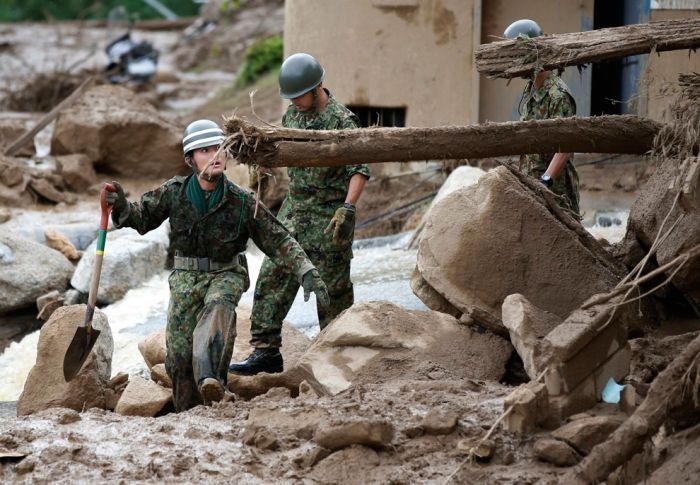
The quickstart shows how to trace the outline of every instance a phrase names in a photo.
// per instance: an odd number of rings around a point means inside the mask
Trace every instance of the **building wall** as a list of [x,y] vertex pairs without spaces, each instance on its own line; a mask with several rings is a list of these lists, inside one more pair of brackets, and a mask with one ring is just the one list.
[[327,70],[324,85],[344,104],[384,107],[406,107],[406,126],[434,126],[452,124],[466,124],[478,121],[479,100],[479,82],[473,63],[474,46],[480,39],[480,0],[287,0],[285,4],[284,56],[297,52],[307,52],[315,56]]
[[[501,39],[505,28],[512,22],[521,18],[530,18],[538,22],[545,32],[551,34],[591,30],[593,26],[594,0],[483,0],[482,12],[481,42],[486,43]],[[480,83],[479,121],[507,121],[519,119],[518,107],[525,81],[517,78],[510,81],[499,79],[491,79],[481,76]],[[590,114],[591,70],[587,68],[580,73],[574,66],[565,70],[563,77],[573,93],[577,103],[577,114],[583,116]]]
[[[649,55],[646,69],[642,76],[642,83],[639,91],[644,94],[645,84],[648,88],[646,96],[646,109],[642,106],[639,113],[659,121],[668,120],[670,115],[668,109],[674,98],[673,93],[677,87],[678,75],[682,73],[700,72],[700,53],[696,51],[684,50],[678,51],[662,52],[658,54]],[[650,15],[650,21],[668,20],[692,17],[700,15],[700,10],[660,9],[652,9]]]

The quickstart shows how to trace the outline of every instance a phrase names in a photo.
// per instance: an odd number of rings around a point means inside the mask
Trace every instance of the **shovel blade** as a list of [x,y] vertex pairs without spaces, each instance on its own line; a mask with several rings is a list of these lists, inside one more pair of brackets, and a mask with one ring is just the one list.
[[80,370],[91,351],[101,331],[91,327],[88,332],[88,327],[82,325],[76,329],[76,332],[67,350],[64,358],[63,367],[64,377],[67,383],[74,378]]

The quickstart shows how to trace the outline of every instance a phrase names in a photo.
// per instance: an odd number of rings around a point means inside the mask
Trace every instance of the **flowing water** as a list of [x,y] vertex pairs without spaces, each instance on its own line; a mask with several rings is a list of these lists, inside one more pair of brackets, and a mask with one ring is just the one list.
[[[354,283],[356,301],[368,301],[380,298],[394,302],[408,309],[426,309],[425,305],[413,294],[409,286],[410,278],[416,259],[416,251],[404,249],[412,233],[405,233],[400,235],[356,242],[351,276]],[[113,374],[124,371],[133,374],[147,374],[147,369],[137,347],[139,341],[165,325],[169,293],[167,278],[169,273],[164,271],[137,288],[130,290],[119,302],[100,308],[108,317],[114,340],[114,351],[112,365]],[[0,357],[0,373],[3,377],[0,387],[0,401],[12,401],[18,398],[30,369],[34,365],[39,331],[26,335],[20,342],[12,343]],[[314,296],[307,302],[303,302],[303,293],[301,289],[286,319],[311,338],[319,332]],[[242,297],[241,302],[252,305],[253,290],[262,261],[263,254],[252,244],[247,255],[251,279],[251,287]]]

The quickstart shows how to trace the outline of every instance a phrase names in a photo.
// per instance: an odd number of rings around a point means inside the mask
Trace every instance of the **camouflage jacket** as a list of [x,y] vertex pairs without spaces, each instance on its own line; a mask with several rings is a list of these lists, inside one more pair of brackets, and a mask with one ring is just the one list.
[[[369,178],[370,172],[366,163],[348,166],[338,167],[288,167],[289,183],[289,190],[288,197],[294,207],[310,206],[327,207],[331,214],[343,203],[347,194],[349,180],[352,175],[359,173]],[[298,112],[293,104],[289,106],[281,121],[284,127],[300,129],[325,130],[337,130],[358,128],[358,118],[327,91],[329,98],[326,107],[318,114]]]
[[278,264],[288,268],[300,277],[313,266],[302,249],[285,228],[264,206],[260,205],[257,217],[254,217],[255,203],[253,196],[229,180],[225,179],[225,193],[220,203],[201,217],[186,196],[186,186],[190,176],[175,176],[154,190],[144,194],[138,203],[129,202],[127,211],[123,214],[111,213],[115,227],[131,227],[143,234],[157,227],[170,217],[170,251],[186,257],[207,257],[216,262],[232,262],[231,270],[248,273],[244,257],[239,263],[237,256],[245,252],[248,239],[252,239],[261,250]]
[[[576,106],[573,96],[568,87],[558,75],[551,74],[538,89],[534,89],[532,81],[528,83],[524,90],[520,106],[521,121],[549,119],[551,118],[576,116]],[[524,161],[527,163],[525,170],[532,175],[538,177],[545,172],[554,154],[536,154],[528,155]],[[573,167],[573,153],[566,168]]]

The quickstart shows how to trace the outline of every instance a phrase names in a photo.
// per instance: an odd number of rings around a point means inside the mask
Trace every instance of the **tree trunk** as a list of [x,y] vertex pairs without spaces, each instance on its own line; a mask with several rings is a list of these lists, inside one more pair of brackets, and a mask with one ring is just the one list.
[[700,350],[700,335],[692,341],[679,356],[674,359],[654,380],[643,403],[611,436],[608,440],[594,447],[589,455],[563,478],[562,483],[603,483],[614,470],[643,449],[644,443],[655,434],[673,409],[687,399],[692,399],[687,392],[687,380],[696,375]]
[[323,130],[303,130],[275,127],[259,128],[237,117],[228,118],[225,125],[226,139],[223,147],[233,157],[243,163],[270,167],[293,166],[338,166],[366,163],[419,160],[469,159],[537,153],[573,152],[642,154],[650,150],[655,136],[662,125],[654,121],[633,116],[601,116],[564,118],[518,122],[490,123],[466,126],[450,126],[430,128],[377,128],[327,131]]
[[685,49],[694,49],[700,46],[700,17],[663,21],[594,30],[583,32],[549,35],[531,39],[519,39],[499,41],[480,45],[475,52],[476,66],[479,72],[488,76],[506,78],[530,76],[534,70],[551,70],[616,58],[646,53]]

